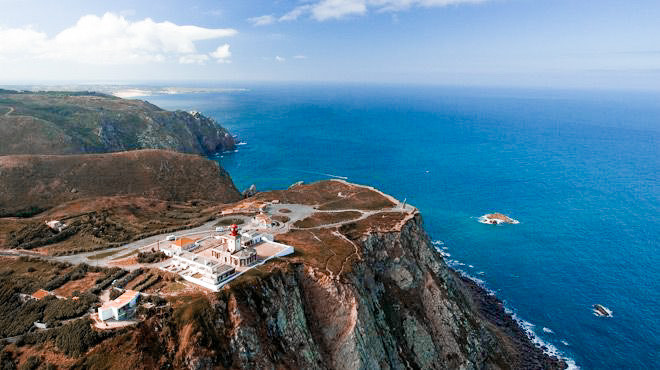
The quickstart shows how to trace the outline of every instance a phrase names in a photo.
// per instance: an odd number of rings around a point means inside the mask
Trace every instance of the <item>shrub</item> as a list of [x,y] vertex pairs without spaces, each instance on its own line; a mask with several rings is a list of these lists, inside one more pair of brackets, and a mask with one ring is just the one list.
[[123,292],[121,290],[117,289],[111,289],[109,293],[109,296],[110,300],[113,300],[120,296]]
[[146,252],[142,252],[138,253],[137,257],[137,261],[140,263],[154,263],[158,262],[167,258],[167,256],[161,251],[148,251]]
[[42,358],[37,356],[31,356],[17,369],[22,370],[37,370],[41,364],[42,362]]
[[138,269],[131,271],[128,275],[124,277],[115,284],[116,287],[123,288],[131,281],[144,272],[143,268],[138,268]]

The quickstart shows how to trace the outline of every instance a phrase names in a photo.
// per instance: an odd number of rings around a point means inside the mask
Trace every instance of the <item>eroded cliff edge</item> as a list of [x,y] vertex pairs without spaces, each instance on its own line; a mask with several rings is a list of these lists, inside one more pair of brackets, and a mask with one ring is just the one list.
[[[361,369],[384,368],[510,369],[565,368],[564,362],[546,355],[532,343],[495,298],[476,285],[460,277],[446,265],[440,254],[432,246],[417,212],[398,212],[394,207],[386,212],[369,211],[374,213],[340,225],[334,222],[328,227],[305,223],[279,238],[297,248],[294,257],[270,263],[248,273],[219,293],[174,300],[170,310],[149,318],[135,331],[110,340],[88,354],[82,364],[93,365],[123,342],[139,350],[133,356],[122,356],[120,361],[132,361],[136,367],[171,366],[179,368],[308,368]],[[279,198],[296,199],[299,195],[283,192],[275,194]],[[325,197],[324,201],[336,208],[336,201]],[[365,198],[356,191],[355,198]],[[337,193],[346,197],[347,190]]]

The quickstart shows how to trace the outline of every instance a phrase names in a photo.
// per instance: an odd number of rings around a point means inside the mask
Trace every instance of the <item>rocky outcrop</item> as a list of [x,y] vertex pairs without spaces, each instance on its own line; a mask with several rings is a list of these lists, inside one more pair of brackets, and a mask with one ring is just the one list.
[[102,94],[86,92],[41,92],[37,93],[2,90],[0,96],[0,155],[19,154],[72,154],[113,152],[140,149],[167,149],[181,152],[207,155],[235,148],[234,138],[229,132],[212,119],[197,112],[167,111],[147,102],[138,100],[127,100]]
[[[304,263],[280,263],[279,267],[266,274],[262,272],[242,278],[209,302],[207,308],[183,321],[169,323],[166,335],[157,339],[150,335],[154,346],[167,346],[169,355],[153,362],[170,363],[177,367],[198,369],[215,367],[272,369],[276,368],[361,369],[389,368],[396,369],[513,369],[564,368],[564,363],[546,355],[530,341],[509,315],[505,313],[501,303],[474,284],[461,278],[445,264],[440,254],[435,251],[422,228],[421,218],[417,216],[406,222],[400,232],[370,233],[351,240],[359,247],[358,256],[341,275],[333,275]],[[146,322],[142,331],[162,324],[162,320]],[[179,318],[186,315],[176,312],[172,317]]]
[[248,198],[253,196],[257,194],[257,189],[255,184],[252,184],[251,186],[247,188],[242,192],[242,196],[245,198]]

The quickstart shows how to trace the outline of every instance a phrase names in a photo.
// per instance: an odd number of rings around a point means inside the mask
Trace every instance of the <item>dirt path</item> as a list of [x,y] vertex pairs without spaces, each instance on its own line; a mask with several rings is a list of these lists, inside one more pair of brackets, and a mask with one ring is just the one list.
[[9,117],[11,113],[12,114],[15,110],[14,107],[12,107],[10,106],[8,111],[4,114],[4,117]]

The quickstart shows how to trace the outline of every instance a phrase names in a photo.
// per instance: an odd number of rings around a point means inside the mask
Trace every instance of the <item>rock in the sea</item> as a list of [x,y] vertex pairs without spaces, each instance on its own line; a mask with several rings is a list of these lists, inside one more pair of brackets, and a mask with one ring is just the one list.
[[289,187],[288,189],[291,189],[297,186],[305,184],[304,183],[304,181],[300,181],[296,182],[290,186]]
[[600,317],[612,317],[612,311],[606,307],[602,305],[598,304],[594,304],[593,306],[593,310],[594,314]]
[[252,184],[249,188],[245,189],[242,193],[243,197],[246,198],[251,197],[257,194],[257,189],[255,184]]
[[491,224],[503,224],[501,223],[515,224],[519,223],[518,221],[507,216],[501,213],[494,213],[490,214],[487,214],[479,218],[480,223]]

